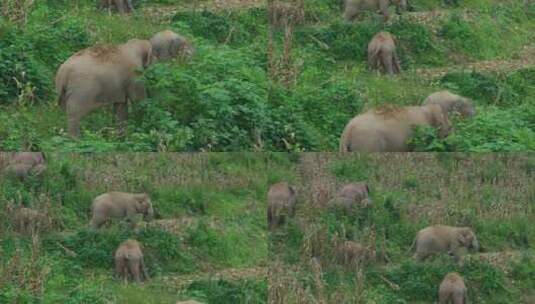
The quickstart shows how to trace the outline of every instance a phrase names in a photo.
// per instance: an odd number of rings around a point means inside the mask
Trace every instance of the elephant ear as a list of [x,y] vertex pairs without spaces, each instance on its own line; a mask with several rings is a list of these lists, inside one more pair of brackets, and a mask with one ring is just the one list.
[[368,183],[365,183],[365,188],[367,192],[368,196],[370,193],[370,191]]
[[143,68],[146,68],[152,64],[153,60],[153,55],[152,46],[149,46],[146,51],[143,57]]
[[460,244],[465,246],[468,247],[469,247],[471,243],[473,238],[472,233],[469,228],[463,228],[459,234],[458,236],[458,240]]

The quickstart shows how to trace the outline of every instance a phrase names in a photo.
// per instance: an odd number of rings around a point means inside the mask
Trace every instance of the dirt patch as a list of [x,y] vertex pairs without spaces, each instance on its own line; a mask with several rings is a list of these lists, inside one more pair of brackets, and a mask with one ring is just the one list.
[[168,19],[170,18],[179,12],[190,11],[200,11],[205,10],[217,12],[217,11],[232,10],[242,10],[259,7],[265,7],[267,2],[260,0],[212,0],[210,1],[206,1],[174,5],[166,5],[145,7],[143,10],[144,14],[151,17],[159,19]]
[[[502,252],[493,252],[476,254],[472,255],[468,255],[464,256],[463,261],[478,261],[485,262],[491,265],[495,268],[500,270],[508,276],[512,270],[512,264],[518,263],[522,260],[523,256],[523,252],[519,251],[506,250]],[[531,256],[531,260],[535,257]]]
[[197,218],[185,216],[180,218],[173,219],[169,219],[155,220],[148,223],[147,226],[151,228],[158,228],[177,235],[182,234],[186,229],[195,225],[199,222]]

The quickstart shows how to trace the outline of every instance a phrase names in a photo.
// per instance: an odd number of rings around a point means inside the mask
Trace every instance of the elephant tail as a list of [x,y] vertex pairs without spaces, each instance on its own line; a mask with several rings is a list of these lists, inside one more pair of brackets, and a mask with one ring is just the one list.
[[58,93],[58,99],[57,101],[59,106],[64,110],[66,109],[66,86],[68,77],[67,73],[63,67],[64,66],[61,66],[58,71],[56,76],[55,83],[56,92]]

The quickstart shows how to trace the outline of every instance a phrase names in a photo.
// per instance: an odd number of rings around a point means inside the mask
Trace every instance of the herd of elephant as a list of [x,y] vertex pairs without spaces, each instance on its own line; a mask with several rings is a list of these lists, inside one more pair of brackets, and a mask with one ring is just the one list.
[[[138,79],[139,71],[146,68],[157,60],[163,60],[176,57],[191,58],[195,51],[191,43],[179,34],[167,30],[156,34],[149,40],[133,39],[121,45],[97,45],[77,52],[59,67],[54,81],[60,106],[66,111],[68,123],[68,134],[76,138],[80,136],[80,120],[94,110],[106,105],[113,105],[115,118],[118,125],[118,135],[124,136],[128,110],[128,101],[144,100],[147,96],[144,84]],[[449,117],[455,113],[460,113],[463,118],[471,117],[476,113],[472,100],[446,91],[440,91],[429,96],[421,106],[410,106],[406,107],[386,106],[372,109],[356,116],[348,122],[341,136],[339,146],[340,152],[405,152],[411,149],[407,143],[413,134],[413,128],[417,126],[427,126],[437,129],[439,137],[444,138],[453,130]],[[388,74],[399,74],[401,69],[396,50],[395,39],[389,32],[378,32],[368,45],[368,66]],[[381,11],[388,20],[388,7],[395,4],[400,12],[408,7],[407,0],[346,0],[344,18],[350,22],[364,11]],[[113,8],[122,13],[130,13],[134,9],[130,0],[101,0],[98,5],[103,8]]]
[[[446,254],[453,257],[456,262],[460,261],[462,253],[467,250],[479,251],[479,245],[476,235],[470,227],[457,227],[442,225],[434,225],[422,229],[417,233],[410,249],[415,251],[413,259],[418,262],[422,262],[433,255]],[[268,207],[267,214],[268,226],[271,231],[275,231],[290,218],[295,216],[298,198],[298,194],[294,186],[290,185],[286,182],[280,182],[272,185],[267,193]],[[346,213],[353,212],[359,212],[367,208],[373,208],[373,202],[370,198],[370,191],[367,182],[354,182],[343,185],[338,191],[335,197],[327,201],[327,208],[331,210],[341,210]],[[355,265],[375,260],[375,250],[369,246],[350,240],[345,240],[336,246],[334,252],[337,262],[343,265]],[[439,287],[439,304],[465,304],[467,300],[467,288],[462,277],[457,272],[447,273]]]

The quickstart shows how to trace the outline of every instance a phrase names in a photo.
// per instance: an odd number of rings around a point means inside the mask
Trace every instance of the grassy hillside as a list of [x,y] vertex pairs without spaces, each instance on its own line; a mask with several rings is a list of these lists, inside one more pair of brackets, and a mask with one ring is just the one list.
[[[448,89],[475,99],[478,115],[474,120],[456,123],[456,132],[445,141],[437,140],[433,133],[423,129],[415,141],[415,149],[421,151],[522,151],[534,149],[535,86],[534,61],[535,5],[529,1],[460,1],[460,7],[441,6],[438,0],[413,0],[413,11],[384,25],[379,16],[371,15],[353,24],[342,22],[342,0],[321,0],[304,1],[304,20],[289,31],[279,28],[273,30],[274,43],[269,47],[266,3],[259,1],[195,1],[143,0],[133,1],[139,9],[131,16],[119,16],[96,10],[92,0],[67,1],[61,0],[34,1],[26,10],[16,9],[13,4],[32,1],[7,0],[0,26],[0,150],[135,151],[218,151],[269,150],[316,151],[337,150],[339,137],[346,122],[364,109],[388,103],[402,105],[417,104],[435,90]],[[150,98],[133,106],[130,111],[127,137],[123,140],[117,136],[109,108],[103,108],[83,120],[81,141],[73,141],[65,135],[66,117],[57,105],[52,80],[59,65],[78,50],[99,43],[121,43],[132,38],[148,38],[161,29],[173,29],[192,40],[198,51],[192,62],[170,62],[153,65],[145,74]],[[376,32],[385,29],[397,36],[404,73],[398,77],[382,77],[368,71],[365,65],[367,43]]]
[[[11,180],[0,173],[0,289],[0,303],[174,303],[180,299],[194,298],[207,303],[267,303],[266,267],[268,254],[265,215],[265,194],[269,185],[294,174],[294,159],[287,155],[231,154],[207,154],[189,155],[167,154],[103,154],[97,155],[49,154],[49,168],[43,180],[30,180],[25,183]],[[157,217],[136,231],[131,231],[120,221],[114,221],[110,227],[95,231],[89,229],[89,207],[93,198],[106,191],[146,192],[150,194]],[[120,283],[113,278],[113,254],[119,243],[128,238],[135,238],[145,246],[145,261],[152,279],[142,285]],[[33,235],[21,233],[15,227],[14,216],[19,205],[36,209],[46,216],[40,222],[42,227]],[[8,156],[0,153],[0,172],[4,167]]]
[[[304,154],[298,166],[299,175],[296,184],[301,191],[295,218],[285,226],[271,234],[269,298],[272,303],[436,303],[439,284],[447,272],[457,271],[464,277],[469,290],[470,303],[532,303],[535,295],[535,230],[532,223],[535,218],[534,158],[530,155],[512,154],[476,155],[423,153],[419,154],[388,154],[365,156],[344,156],[329,154]],[[410,247],[418,230],[433,224],[473,227],[483,251],[466,255],[458,265],[446,254],[420,263],[413,262]],[[326,204],[344,182],[368,181],[373,202],[369,209],[362,209],[350,214],[327,209]],[[334,246],[345,240],[357,241],[371,247],[377,258],[356,268],[340,266],[334,259]]]

